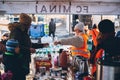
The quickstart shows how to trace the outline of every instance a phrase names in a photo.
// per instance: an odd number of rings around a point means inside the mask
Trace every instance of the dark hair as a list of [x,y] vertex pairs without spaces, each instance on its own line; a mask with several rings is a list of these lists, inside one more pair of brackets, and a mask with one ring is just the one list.
[[105,19],[106,20],[102,20],[98,25],[98,28],[101,33],[108,33],[115,32],[114,24],[111,20]]
[[55,19],[51,18],[51,22],[52,21]]
[[93,29],[97,28],[97,25],[95,23],[93,26]]
[[58,51],[59,54],[63,52],[62,51],[65,49],[59,49],[59,53]]
[[19,20],[20,22],[21,23],[27,26],[28,28],[31,24],[32,19],[31,18],[28,14],[22,13],[21,12]]

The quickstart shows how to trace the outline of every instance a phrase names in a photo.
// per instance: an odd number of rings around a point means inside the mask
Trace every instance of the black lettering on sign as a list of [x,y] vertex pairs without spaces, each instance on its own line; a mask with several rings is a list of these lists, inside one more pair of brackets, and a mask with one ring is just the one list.
[[51,4],[50,6],[50,12],[54,12],[52,11],[56,12],[56,5],[52,6]]
[[77,8],[76,12],[78,13],[82,12],[82,7],[80,6],[76,6],[76,10]]
[[88,6],[83,6],[83,10],[87,12],[85,13],[88,13]]
[[46,5],[43,5],[40,12],[43,13],[41,12],[46,12],[47,14],[47,10],[45,6]]
[[38,11],[37,7],[38,8],[36,4],[35,9],[36,13],[38,13],[37,9]]
[[[74,10],[71,5],[56,5],[55,3],[54,5],[42,5],[42,7],[38,7],[38,6],[36,6],[36,13],[40,12],[40,13],[88,13],[89,12],[88,10],[89,10],[88,6],[85,5],[83,6],[83,5],[75,5],[75,6],[73,6],[74,7]],[[40,9],[40,11],[37,10]],[[76,11],[74,12],[74,11]],[[72,9],[73,9],[73,10]]]
[[69,5],[67,9],[65,5],[63,7],[63,12],[71,12],[71,7]]
[[59,5],[59,10],[57,11],[61,12],[61,5]]

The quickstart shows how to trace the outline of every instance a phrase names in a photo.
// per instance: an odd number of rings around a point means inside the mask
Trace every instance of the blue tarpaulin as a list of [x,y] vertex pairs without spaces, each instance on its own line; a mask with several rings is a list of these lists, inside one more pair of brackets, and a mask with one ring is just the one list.
[[44,32],[44,24],[41,24],[37,25],[31,24],[30,29],[30,36],[33,38],[37,38],[41,37],[45,35]]

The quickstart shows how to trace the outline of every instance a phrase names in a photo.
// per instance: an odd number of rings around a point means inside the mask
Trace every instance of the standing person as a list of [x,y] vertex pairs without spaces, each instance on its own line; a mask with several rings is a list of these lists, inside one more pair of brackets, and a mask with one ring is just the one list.
[[10,31],[10,40],[11,38],[17,40],[18,40],[20,49],[20,53],[22,54],[22,60],[21,61],[23,62],[24,66],[23,71],[24,77],[25,78],[21,80],[26,80],[25,77],[28,73],[29,75],[30,68],[29,70],[29,65],[31,61],[31,55],[30,57],[31,53],[35,53],[35,48],[41,48],[49,45],[47,44],[49,43],[39,44],[35,43],[31,43],[30,36],[29,38],[28,31],[30,27],[31,23],[32,20],[30,16],[24,13],[21,13],[19,18],[19,22],[15,23],[10,23],[8,26],[8,27]]
[[112,65],[113,64],[111,64],[114,59],[116,63],[119,59],[120,61],[120,47],[118,47],[120,44],[120,39],[119,37],[115,37],[115,27],[113,22],[107,19],[104,19],[106,20],[102,20],[98,25],[98,28],[100,32],[97,39],[98,45],[96,47],[94,54],[93,53],[91,59],[92,63],[95,67],[93,67],[94,71],[94,74],[92,74],[96,77],[95,73],[96,73],[96,62],[98,58],[102,58],[103,53],[104,55],[104,63],[108,62],[108,63]]
[[[73,59],[73,61],[72,65],[74,66],[75,63],[77,58],[81,59],[81,61],[83,61],[85,65],[84,66],[85,70],[83,70],[83,69],[79,67],[79,71],[81,71],[81,74],[85,74],[81,76],[83,77],[86,76],[89,74],[88,71],[88,67],[87,62],[88,64],[88,60],[90,57],[90,53],[88,49],[87,40],[88,42],[88,37],[85,33],[84,28],[84,24],[81,22],[79,22],[79,23],[75,25],[74,29],[75,33],[75,36],[70,38],[64,39],[59,40],[61,41],[56,41],[54,42],[55,46],[57,44],[67,45],[71,45],[73,47],[70,48]],[[64,56],[66,55],[61,55]],[[67,67],[66,65],[65,68]],[[64,62],[63,64],[65,64]]]
[[54,40],[56,28],[56,25],[53,18],[51,18],[51,21],[49,23],[49,35],[50,37],[52,33],[53,39]]
[[59,40],[61,41],[55,41],[54,43],[55,45],[59,44],[66,45],[72,45],[71,49],[70,47],[71,51],[73,57],[74,56],[78,55],[86,58],[90,58],[90,53],[87,48],[89,47],[87,45],[88,37],[85,33],[84,28],[84,24],[81,22],[79,22],[79,23],[75,25],[74,29],[75,33],[75,36],[70,38],[64,39]]
[[19,52],[20,48],[19,50],[19,45],[18,41],[14,39],[11,39],[7,41],[6,44],[6,51],[4,55],[3,53],[3,63],[5,67],[4,70],[5,68],[5,72],[6,72],[10,71],[12,74],[13,75],[11,80],[24,80],[24,75],[22,71],[22,63],[20,57],[21,54]]
[[96,24],[94,24],[92,30],[90,30],[90,34],[92,37],[92,44],[93,42],[92,46],[92,50],[94,50],[94,49],[97,45],[97,37],[99,33],[99,31]]

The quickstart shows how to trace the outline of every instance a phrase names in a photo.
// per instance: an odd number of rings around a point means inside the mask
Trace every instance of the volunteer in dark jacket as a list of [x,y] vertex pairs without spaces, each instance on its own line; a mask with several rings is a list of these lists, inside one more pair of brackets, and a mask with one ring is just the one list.
[[[98,58],[102,58],[103,56],[104,60],[104,64],[108,63],[112,65],[113,65],[112,61],[119,62],[120,60],[120,47],[118,47],[120,44],[120,38],[116,37],[115,36],[115,30],[114,23],[111,21],[107,19],[104,20],[103,20],[98,24],[98,28],[100,32],[97,39],[98,43],[98,45],[96,47],[95,51],[92,56],[91,59],[92,64],[95,65],[95,68],[96,66],[96,62]],[[95,74],[96,68],[93,69],[95,69],[94,72]],[[103,55],[104,53],[104,57]]]
[[27,75],[29,72],[29,64],[31,61],[31,56],[30,58],[31,53],[34,53],[35,52],[35,48],[41,48],[49,45],[48,44],[48,43],[43,44],[31,43],[31,41],[28,34],[28,31],[30,27],[32,19],[31,21],[31,17],[24,13],[21,13],[20,16],[18,24],[17,22],[15,23],[10,23],[8,27],[10,31],[10,38],[12,38],[18,40],[20,49],[20,53],[24,56],[22,56],[22,60],[24,64],[24,70],[23,70],[25,75]]

